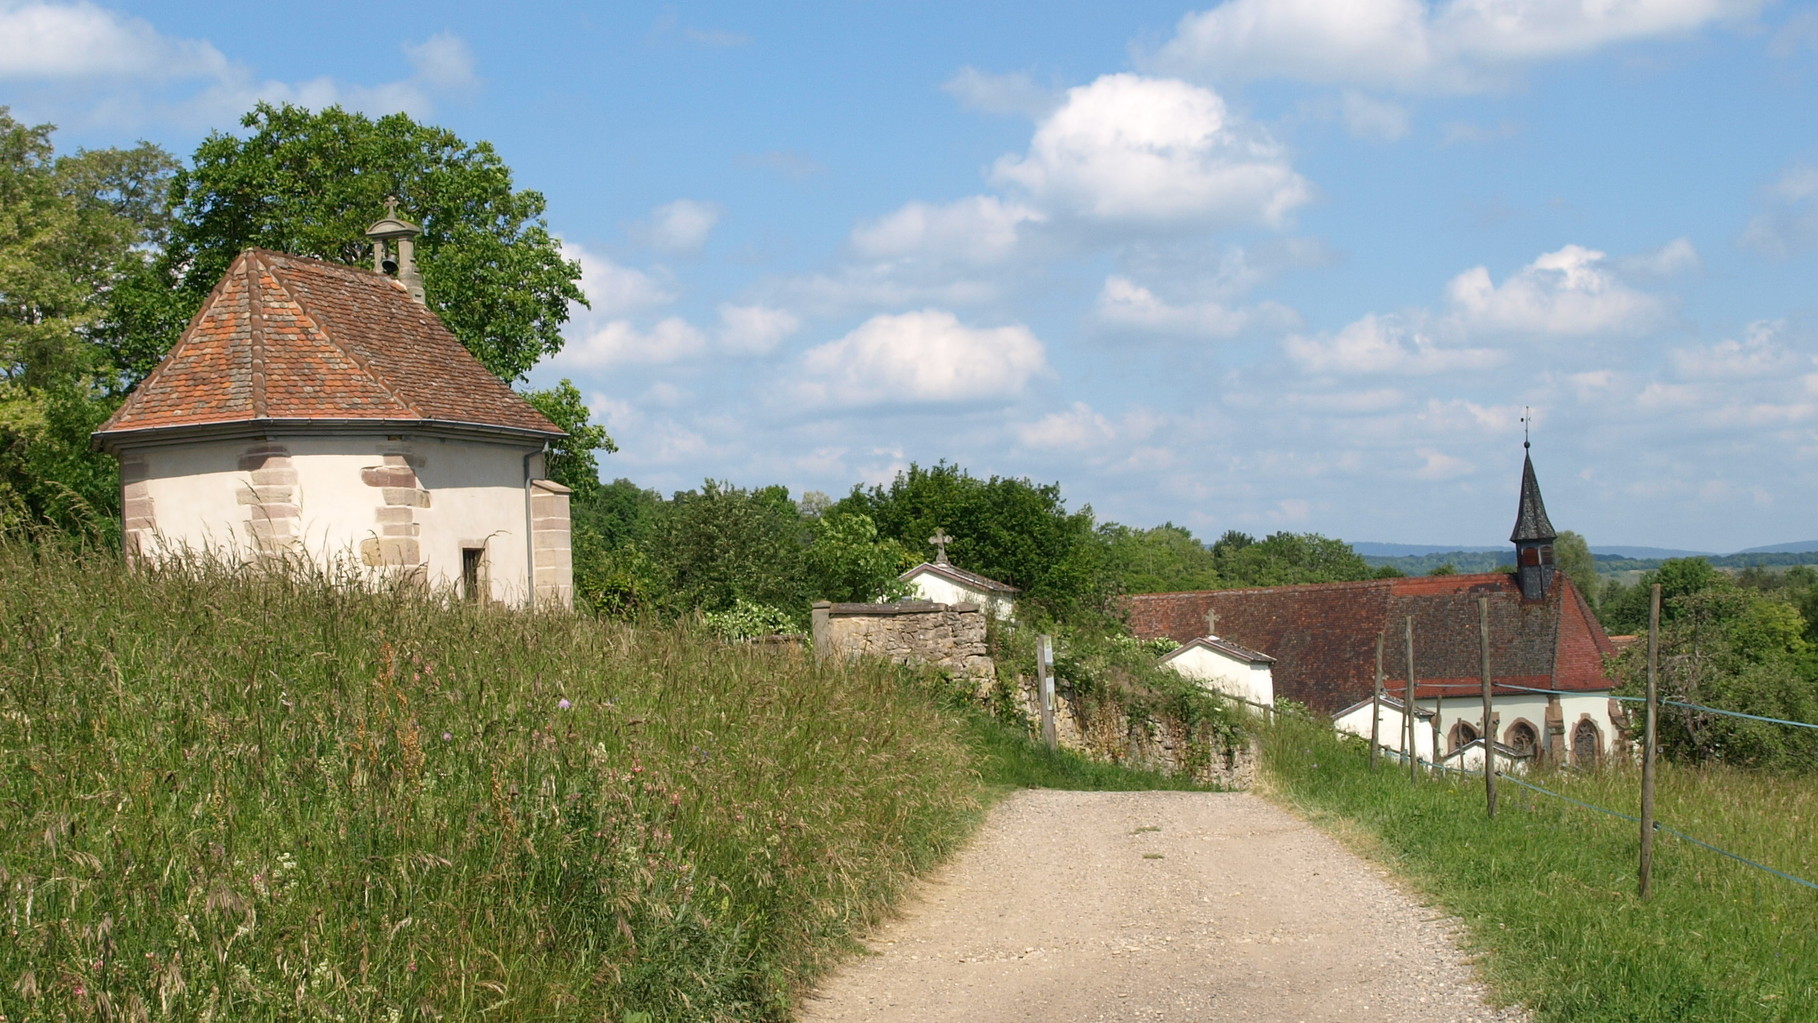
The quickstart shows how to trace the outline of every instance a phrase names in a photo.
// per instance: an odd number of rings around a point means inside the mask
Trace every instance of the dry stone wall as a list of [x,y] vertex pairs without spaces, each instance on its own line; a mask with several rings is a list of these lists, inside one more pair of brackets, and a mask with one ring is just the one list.
[[[1177,720],[1132,717],[1120,706],[1103,703],[1089,708],[1081,701],[1057,692],[1055,717],[1057,745],[1091,758],[1172,776],[1187,776],[1196,781],[1229,790],[1248,789],[1255,780],[1259,754],[1255,740],[1246,734],[1233,742],[1209,727],[1190,728]],[[1039,735],[1040,708],[1037,684],[1033,679],[1019,678],[1014,691],[1018,707],[1027,718],[1033,735]]]
[[813,638],[817,656],[876,656],[900,663],[929,665],[946,671],[955,679],[969,679],[982,685],[995,680],[996,671],[986,643],[987,616],[977,605],[908,601],[880,604],[822,602],[813,606]]

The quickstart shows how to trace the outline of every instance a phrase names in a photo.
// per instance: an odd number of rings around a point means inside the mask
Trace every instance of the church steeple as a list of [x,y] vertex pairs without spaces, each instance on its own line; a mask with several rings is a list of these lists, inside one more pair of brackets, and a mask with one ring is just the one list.
[[1524,437],[1524,464],[1517,520],[1510,539],[1516,546],[1517,577],[1524,599],[1530,601],[1544,599],[1555,571],[1553,544],[1557,535],[1547,516],[1530,455],[1531,444]]

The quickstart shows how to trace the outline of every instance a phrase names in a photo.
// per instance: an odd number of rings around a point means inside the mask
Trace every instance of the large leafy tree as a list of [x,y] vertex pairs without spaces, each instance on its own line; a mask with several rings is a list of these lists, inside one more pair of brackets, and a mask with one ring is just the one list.
[[424,228],[416,250],[430,305],[468,349],[501,378],[517,382],[542,356],[559,351],[570,303],[584,303],[578,263],[566,258],[544,221],[545,199],[538,191],[515,189],[511,172],[488,142],[468,143],[450,132],[397,113],[374,119],[335,106],[316,112],[294,105],[261,103],[242,119],[243,134],[211,133],[171,185],[171,227],[158,264],[133,280],[115,311],[111,341],[122,363],[137,376],[150,371],[240,250],[262,247],[349,264],[370,264],[370,246],[363,231],[385,213],[387,197],[397,197],[400,214]]
[[160,242],[166,219],[163,198],[175,161],[154,145],[54,155],[51,125],[25,126],[0,107],[0,524],[25,522],[110,531],[117,494],[117,474],[112,460],[88,450],[87,437],[115,404],[120,369],[93,340],[103,325],[105,308],[125,280],[143,267],[148,249]]
[[949,549],[951,560],[960,567],[1022,588],[1024,606],[1032,604],[1062,619],[1107,611],[1114,586],[1106,560],[1106,547],[1095,534],[1094,516],[1089,508],[1068,512],[1058,484],[1036,484],[1025,478],[975,478],[960,467],[942,462],[932,467],[910,466],[887,486],[857,487],[834,507],[833,512],[868,515],[884,538],[896,540],[911,552],[929,552],[928,539],[938,527],[955,538]]
[[1258,542],[1246,534],[1230,531],[1214,544],[1213,551],[1218,571],[1227,586],[1271,586],[1370,579],[1378,574],[1346,542],[1314,533],[1277,532]]

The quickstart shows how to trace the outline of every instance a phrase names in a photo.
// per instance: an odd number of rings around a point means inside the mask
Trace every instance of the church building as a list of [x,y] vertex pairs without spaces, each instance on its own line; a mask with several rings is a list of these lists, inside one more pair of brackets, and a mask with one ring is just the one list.
[[[1130,596],[1124,599],[1131,631],[1140,638],[1167,637],[1184,644],[1209,635],[1271,656],[1274,694],[1346,723],[1366,736],[1379,660],[1385,693],[1401,704],[1409,696],[1408,629],[1412,622],[1413,702],[1419,721],[1416,748],[1420,754],[1462,755],[1482,737],[1480,598],[1487,599],[1493,696],[1492,739],[1520,755],[1586,766],[1626,746],[1628,723],[1603,664],[1614,647],[1584,598],[1554,562],[1555,532],[1547,516],[1530,456],[1524,460],[1518,515],[1511,539],[1516,549],[1516,572],[1382,579],[1338,583]],[[1382,744],[1398,751],[1406,744],[1386,718],[1380,731]],[[1388,718],[1405,721],[1399,709]]]
[[165,358],[93,437],[93,443],[121,460],[126,553],[132,558],[216,557],[239,563],[300,559],[374,580],[397,579],[454,591],[465,599],[520,604],[572,605],[568,490],[543,476],[546,446],[567,435],[476,360],[427,306],[413,251],[419,229],[392,214],[367,232],[374,246],[374,269],[366,270],[259,249],[242,252]]

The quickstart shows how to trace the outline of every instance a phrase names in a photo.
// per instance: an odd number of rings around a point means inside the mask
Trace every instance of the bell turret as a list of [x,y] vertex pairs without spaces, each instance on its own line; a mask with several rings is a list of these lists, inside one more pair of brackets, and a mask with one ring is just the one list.
[[1530,455],[1528,442],[1524,441],[1524,464],[1517,520],[1510,539],[1516,545],[1516,575],[1525,601],[1543,600],[1551,584],[1555,570],[1554,545],[1557,535],[1547,516]]
[[[387,216],[371,226],[364,234],[373,242],[374,271],[396,276],[418,303],[426,303],[426,295],[421,275],[416,266],[414,256],[415,241],[422,233],[422,228],[397,216],[398,201],[395,197],[386,199]],[[393,240],[397,242],[397,255],[395,260],[390,257],[387,243]]]

